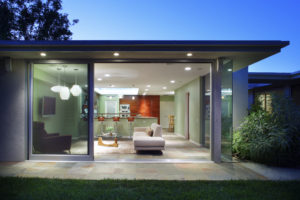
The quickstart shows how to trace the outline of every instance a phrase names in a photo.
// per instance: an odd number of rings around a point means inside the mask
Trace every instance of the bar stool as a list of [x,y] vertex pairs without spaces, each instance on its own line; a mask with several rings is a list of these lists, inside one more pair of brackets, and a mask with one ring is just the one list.
[[99,122],[100,120],[100,135],[97,136],[101,136],[104,132],[104,125],[105,117],[101,116],[99,116],[98,119]]
[[134,119],[136,119],[132,116],[127,118],[128,120],[128,124],[129,134],[131,135],[129,135],[131,139],[132,137],[134,123]]
[[118,128],[120,119],[120,117],[113,117],[114,127],[114,131],[117,135],[118,132]]

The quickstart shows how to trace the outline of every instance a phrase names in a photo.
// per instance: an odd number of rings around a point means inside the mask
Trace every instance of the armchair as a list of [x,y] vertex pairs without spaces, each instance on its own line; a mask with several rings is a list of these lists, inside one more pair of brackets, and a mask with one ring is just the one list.
[[48,134],[45,129],[44,127],[44,123],[42,122],[33,122],[33,146],[35,150],[41,153],[63,153],[64,149],[70,151],[71,145],[72,136],[71,135],[67,135],[61,136],[57,133]]

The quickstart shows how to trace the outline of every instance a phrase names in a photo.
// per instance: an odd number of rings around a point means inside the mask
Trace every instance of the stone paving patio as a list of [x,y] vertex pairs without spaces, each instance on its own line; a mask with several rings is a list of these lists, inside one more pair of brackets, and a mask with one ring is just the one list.
[[288,170],[287,169],[283,175],[281,170],[272,169],[272,176],[269,174],[265,175],[265,171],[270,171],[266,166],[265,169],[261,165],[257,171],[255,166],[247,167],[247,164],[243,163],[223,163],[219,164],[213,163],[198,163],[194,164],[178,163],[165,164],[161,163],[157,164],[123,163],[82,162],[48,162],[26,161],[24,162],[4,162],[0,163],[0,176],[31,177],[51,178],[74,179],[145,179],[168,180],[232,180],[241,179],[246,180],[251,179],[262,180],[266,180],[270,179],[274,180],[281,179],[279,180],[300,179],[300,169]]

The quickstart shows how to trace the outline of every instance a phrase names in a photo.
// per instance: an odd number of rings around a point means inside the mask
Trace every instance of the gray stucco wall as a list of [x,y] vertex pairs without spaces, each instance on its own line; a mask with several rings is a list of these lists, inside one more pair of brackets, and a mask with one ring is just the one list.
[[233,73],[233,127],[234,129],[238,127],[244,118],[248,113],[247,109],[248,109],[248,67],[241,69]]
[[13,60],[12,65],[12,72],[2,72],[0,75],[0,86],[1,96],[0,100],[1,104],[0,109],[0,161],[24,161],[27,157],[27,145],[26,116],[26,105],[27,107],[26,98],[26,62],[23,60]]

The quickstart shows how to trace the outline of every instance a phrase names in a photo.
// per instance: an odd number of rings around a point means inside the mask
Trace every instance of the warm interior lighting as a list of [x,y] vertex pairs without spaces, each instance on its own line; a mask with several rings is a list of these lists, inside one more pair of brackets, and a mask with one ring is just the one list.
[[136,97],[132,96],[132,100],[135,100],[135,98]]
[[144,97],[147,93],[145,92],[143,93]]
[[190,57],[194,55],[190,52],[188,53],[187,54],[188,57]]
[[145,91],[149,91],[148,87],[147,89],[146,87]]
[[185,67],[185,71],[189,71],[193,68],[190,67]]
[[46,53],[45,52],[41,52],[40,55],[40,56],[45,57],[46,55]]
[[161,87],[165,90],[168,88],[164,86],[165,87]]
[[114,52],[113,55],[117,57],[118,55],[119,57],[119,53],[118,52]]
[[103,79],[101,78],[97,78],[98,81],[101,81]]
[[105,74],[105,77],[110,77],[112,75],[109,74]]
[[170,83],[175,83],[175,80],[171,80]]
[[232,70],[230,67],[227,71],[231,72]]

